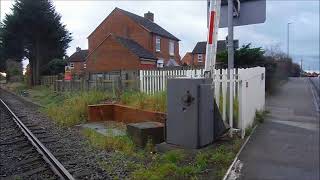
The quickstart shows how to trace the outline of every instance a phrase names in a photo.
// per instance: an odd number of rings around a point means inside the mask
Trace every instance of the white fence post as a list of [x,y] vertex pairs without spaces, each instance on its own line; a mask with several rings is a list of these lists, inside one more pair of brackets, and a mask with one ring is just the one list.
[[233,97],[234,99],[233,94],[234,85],[233,80],[233,69],[230,69],[229,84],[229,119],[230,131],[230,135],[232,138],[233,130]]
[[222,95],[223,93],[222,100],[223,104],[222,106],[223,110],[222,115],[223,120],[226,121],[226,112],[227,106],[226,102],[227,90],[227,73],[225,69],[223,69],[222,72]]

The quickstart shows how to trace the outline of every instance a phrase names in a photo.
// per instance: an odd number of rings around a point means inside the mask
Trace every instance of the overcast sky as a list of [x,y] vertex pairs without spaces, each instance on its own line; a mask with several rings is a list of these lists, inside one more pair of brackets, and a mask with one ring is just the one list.
[[[68,30],[72,33],[73,39],[67,52],[68,56],[72,54],[78,45],[83,49],[88,48],[87,37],[115,7],[118,7],[142,16],[145,12],[150,11],[154,13],[155,22],[180,39],[180,54],[182,58],[186,52],[191,51],[197,42],[206,40],[207,27],[206,26],[206,0],[190,1],[91,1],[73,1],[55,0],[56,11],[61,14],[63,23],[66,24]],[[266,48],[277,45],[286,53],[286,47],[287,23],[292,22],[290,29],[290,54],[294,57],[294,61],[299,62],[302,58],[304,61],[304,70],[308,69],[319,70],[319,7],[319,2],[316,0],[267,0],[267,21],[263,24],[235,27],[235,38],[240,40],[240,44],[252,43],[254,46]],[[1,21],[6,13],[10,13],[13,1],[7,0],[0,0],[1,6]],[[227,33],[227,29],[219,29],[219,39],[225,39]]]

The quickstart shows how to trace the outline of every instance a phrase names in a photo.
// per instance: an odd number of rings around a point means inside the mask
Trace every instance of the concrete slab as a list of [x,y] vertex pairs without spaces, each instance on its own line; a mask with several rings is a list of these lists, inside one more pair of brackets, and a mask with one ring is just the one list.
[[119,123],[111,121],[107,121],[103,122],[97,122],[89,123],[78,125],[77,126],[81,128],[88,128],[93,130],[103,135],[108,136],[122,136],[126,135],[126,132],[125,125],[124,125],[121,123]]

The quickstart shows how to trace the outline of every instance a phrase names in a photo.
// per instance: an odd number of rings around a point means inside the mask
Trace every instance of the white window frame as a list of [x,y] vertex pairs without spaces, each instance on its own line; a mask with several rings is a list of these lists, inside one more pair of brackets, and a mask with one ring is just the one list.
[[198,62],[203,62],[203,55],[202,54],[198,54]]
[[74,63],[70,63],[69,66],[72,70],[74,67]]
[[160,52],[161,50],[161,37],[160,36],[156,36],[156,41],[155,46],[156,52]]
[[175,50],[174,45],[174,41],[173,40],[169,40],[169,54],[172,56],[174,56],[174,52]]

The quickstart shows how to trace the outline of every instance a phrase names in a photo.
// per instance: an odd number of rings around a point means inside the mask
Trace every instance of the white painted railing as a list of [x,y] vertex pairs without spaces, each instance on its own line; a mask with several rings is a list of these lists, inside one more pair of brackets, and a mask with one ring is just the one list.
[[[253,67],[255,68],[238,69],[234,69],[232,78],[228,78],[228,74],[226,69],[220,69],[216,70],[213,79],[214,79],[215,95],[216,101],[222,116],[223,120],[227,121],[228,117],[234,116],[235,125],[232,120],[228,122],[232,128],[238,128],[242,130],[242,135],[244,136],[246,127],[247,128],[253,124],[256,110],[264,110],[265,98],[265,68],[261,67]],[[161,91],[165,91],[167,86],[167,79],[172,78],[187,77],[191,78],[195,77],[203,77],[204,71],[203,69],[199,69],[195,70],[140,70],[140,91],[151,94]],[[228,84],[231,82],[234,86],[234,96],[230,102],[231,98],[227,98]],[[229,105],[233,104],[233,106]]]

